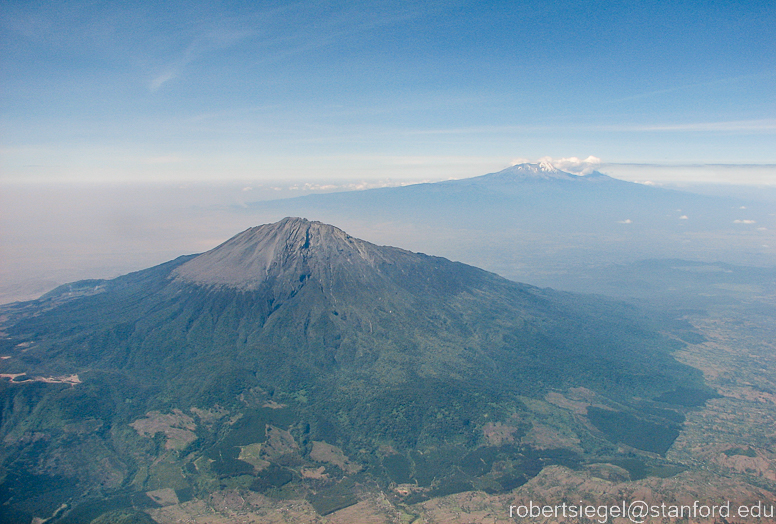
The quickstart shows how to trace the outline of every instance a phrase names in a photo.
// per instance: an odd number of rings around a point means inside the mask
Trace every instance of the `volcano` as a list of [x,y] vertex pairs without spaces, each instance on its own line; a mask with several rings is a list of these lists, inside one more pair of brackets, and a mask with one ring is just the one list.
[[[412,502],[465,490],[508,491],[528,480],[549,463],[574,467],[628,450],[632,460],[659,462],[680,432],[685,412],[712,396],[698,372],[671,357],[683,342],[665,334],[674,325],[617,302],[519,284],[466,264],[355,239],[336,227],[299,218],[288,219],[248,229],[206,253],[189,256],[111,280],[90,280],[63,286],[35,301],[4,306],[0,345],[3,407],[0,431],[3,441],[0,505],[8,522],[55,516],[54,522],[88,522],[105,512],[206,498],[217,489],[243,489],[274,497],[305,499],[322,515],[357,502],[360,493],[403,485],[415,486],[394,492],[397,501]],[[537,446],[532,431],[540,425],[562,435],[553,446]],[[549,409],[561,402],[576,402],[578,417],[553,417]]]

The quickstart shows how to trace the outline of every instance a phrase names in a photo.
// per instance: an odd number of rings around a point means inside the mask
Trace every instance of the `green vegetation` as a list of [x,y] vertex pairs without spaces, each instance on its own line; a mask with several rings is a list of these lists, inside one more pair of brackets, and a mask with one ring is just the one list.
[[100,500],[92,500],[78,505],[71,511],[67,512],[65,516],[57,521],[63,524],[81,524],[85,522],[115,522],[111,519],[127,518],[125,519],[136,519],[126,521],[140,524],[153,523],[152,519],[145,519],[146,515],[137,509],[159,507],[155,502],[142,493],[122,493]]
[[655,453],[665,454],[679,434],[679,426],[648,421],[626,412],[613,411],[592,407],[588,407],[587,412],[588,419],[599,429],[603,432],[607,439],[615,443],[623,443],[638,449]]
[[649,463],[642,459],[638,458],[629,458],[614,458],[607,461],[609,463],[621,467],[627,471],[631,481],[640,480],[652,476],[652,477],[667,478],[678,474],[686,470],[685,467],[673,464],[659,464]]
[[657,401],[670,404],[688,407],[694,407],[703,406],[705,402],[711,399],[721,397],[716,392],[707,388],[691,388],[680,386],[673,390],[665,392],[654,399]]
[[393,482],[399,484],[407,483],[411,482],[411,474],[412,464],[406,456],[399,454],[392,454],[382,458],[382,464],[389,479]]
[[736,448],[729,449],[722,452],[727,456],[734,456],[738,455],[741,456],[745,456],[753,458],[757,456],[755,451],[751,448],[742,448],[738,447]]
[[358,499],[354,492],[355,480],[347,478],[340,482],[309,494],[306,498],[320,515],[326,515],[338,510],[352,505],[357,503]]
[[[354,265],[360,254],[324,262],[302,257],[252,290],[197,286],[170,277],[189,257],[113,280],[80,286],[81,294],[53,293],[37,302],[5,307],[7,336],[0,339],[6,372],[42,378],[78,375],[80,384],[1,381],[0,438],[17,443],[0,450],[0,510],[7,521],[17,514],[50,517],[65,501],[73,507],[56,522],[89,522],[110,511],[154,503],[143,492],[171,488],[180,502],[236,485],[276,497],[305,496],[322,515],[353,504],[355,485],[371,482],[385,490],[396,484],[416,484],[420,490],[407,496],[407,502],[476,488],[496,492],[515,489],[551,463],[573,468],[614,447],[569,418],[563,432],[578,436],[584,450],[536,449],[518,444],[537,418],[520,399],[542,399],[548,392],[583,386],[622,407],[618,412],[589,407],[587,416],[609,441],[664,454],[677,436],[686,409],[713,397],[698,371],[677,362],[670,354],[682,344],[657,333],[658,323],[633,307],[607,300],[515,284],[478,269],[437,258],[372,246],[375,265]],[[309,457],[315,441],[339,450],[325,461]],[[497,422],[513,429],[491,442],[485,430]],[[55,465],[44,477],[38,466],[43,463]]]
[[249,489],[260,492],[264,492],[272,488],[278,488],[287,484],[293,480],[294,476],[291,471],[273,464],[268,467],[257,474],[255,479],[251,484]]
[[156,524],[156,522],[147,514],[140,511],[123,509],[105,513],[93,520],[90,524]]

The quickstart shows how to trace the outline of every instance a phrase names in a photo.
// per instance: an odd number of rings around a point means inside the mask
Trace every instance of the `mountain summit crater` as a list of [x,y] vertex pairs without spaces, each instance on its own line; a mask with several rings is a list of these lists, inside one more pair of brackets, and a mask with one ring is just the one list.
[[221,286],[243,290],[255,290],[263,282],[296,272],[299,276],[344,265],[361,265],[374,266],[379,261],[385,261],[386,257],[380,247],[353,237],[331,225],[296,217],[288,217],[276,223],[252,227],[233,237],[215,248],[200,255],[180,266],[171,275],[174,279],[182,282],[208,286]]

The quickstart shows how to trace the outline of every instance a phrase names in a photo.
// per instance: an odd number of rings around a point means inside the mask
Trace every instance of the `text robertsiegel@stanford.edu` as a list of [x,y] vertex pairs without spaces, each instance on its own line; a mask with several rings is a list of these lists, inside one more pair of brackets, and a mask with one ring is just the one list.
[[604,524],[611,518],[626,518],[636,524],[641,524],[657,518],[681,519],[698,518],[773,518],[775,505],[760,502],[750,505],[732,505],[730,501],[720,504],[706,504],[695,500],[692,505],[668,504],[649,504],[640,500],[629,501],[623,501],[619,504],[609,505],[586,504],[581,501],[577,504],[562,503],[554,505],[536,504],[531,500],[528,505],[509,505],[509,517],[520,520],[546,518],[581,518],[596,519],[599,523]]

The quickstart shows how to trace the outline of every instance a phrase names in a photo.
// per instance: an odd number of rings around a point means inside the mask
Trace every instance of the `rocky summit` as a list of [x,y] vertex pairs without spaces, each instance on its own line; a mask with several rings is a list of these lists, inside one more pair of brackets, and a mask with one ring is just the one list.
[[264,282],[280,278],[289,278],[316,273],[317,279],[326,279],[325,274],[342,270],[344,266],[376,268],[380,263],[392,263],[391,255],[407,256],[398,249],[386,250],[352,237],[332,226],[299,218],[286,218],[275,224],[269,224],[248,229],[219,246],[183,264],[171,273],[180,281],[201,285],[223,286],[243,290],[255,290]]
[[[519,284],[465,264],[359,240],[332,226],[295,217],[248,229],[214,249],[111,280],[92,280],[65,285],[37,300],[3,307],[0,345],[2,468],[0,507],[3,522],[30,522],[33,517],[54,519],[50,522],[109,522],[115,512],[151,512],[156,506],[206,500],[217,490],[241,490],[273,499],[305,499],[321,516],[356,503],[364,493],[389,492],[393,504],[405,504],[466,490],[510,491],[553,463],[573,468],[596,461],[620,461],[634,476],[671,469],[663,456],[679,433],[686,412],[715,394],[704,385],[701,374],[672,358],[688,328],[617,302]],[[576,416],[552,416],[558,405],[572,406]]]

